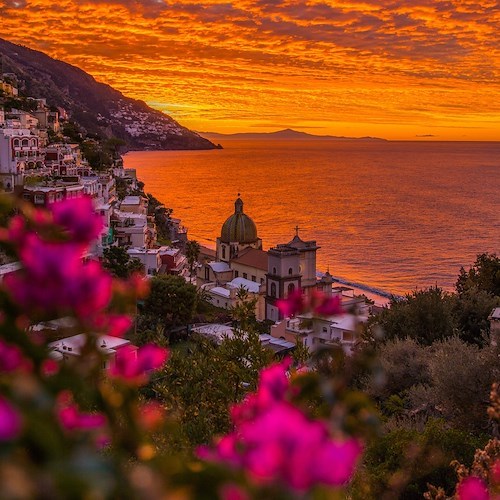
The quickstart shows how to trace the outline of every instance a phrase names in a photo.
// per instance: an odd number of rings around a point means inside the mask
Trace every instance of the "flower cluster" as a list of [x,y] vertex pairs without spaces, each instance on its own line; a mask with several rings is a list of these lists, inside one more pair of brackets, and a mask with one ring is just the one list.
[[290,293],[286,299],[281,299],[277,300],[276,304],[281,313],[286,317],[292,317],[307,311],[323,316],[329,316],[338,315],[343,313],[340,296],[330,297],[318,291],[314,290],[311,294],[306,296],[300,288]]
[[302,411],[286,400],[291,386],[285,373],[290,361],[286,361],[281,364],[274,365],[262,371],[258,390],[232,409],[232,418],[235,428],[233,432],[223,437],[214,449],[202,448],[199,451],[201,458],[217,461],[245,470],[251,479],[260,484],[272,482],[285,485],[298,492],[306,491],[317,485],[340,486],[345,485],[352,476],[361,451],[361,444],[354,438],[331,438],[326,423],[309,419]]
[[[22,269],[5,277],[5,286],[12,298],[21,308],[32,316],[53,316],[59,314],[75,313],[80,318],[85,319],[102,311],[109,303],[112,293],[112,280],[109,274],[105,273],[97,261],[84,262],[85,252],[102,230],[102,222],[99,216],[94,212],[90,198],[85,197],[78,199],[61,201],[51,205],[51,212],[36,210],[31,216],[30,222],[34,225],[38,224],[38,230],[31,229],[20,215],[11,219],[8,230],[2,236],[19,247],[19,256]],[[51,216],[56,224],[62,226],[68,238],[62,239],[53,237],[47,229],[51,222]]]
[[117,352],[109,367],[109,372],[110,376],[116,378],[133,385],[141,385],[146,382],[148,373],[161,368],[165,363],[168,357],[168,350],[153,344],[148,344],[138,349],[131,346],[125,346]]

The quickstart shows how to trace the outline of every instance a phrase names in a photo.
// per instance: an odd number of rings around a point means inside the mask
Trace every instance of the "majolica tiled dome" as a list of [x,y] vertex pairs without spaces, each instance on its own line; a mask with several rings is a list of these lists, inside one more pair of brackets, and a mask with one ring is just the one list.
[[256,226],[252,219],[243,212],[243,202],[240,197],[235,202],[235,213],[228,218],[223,224],[221,232],[221,241],[227,243],[233,242],[244,243],[253,243],[258,239]]

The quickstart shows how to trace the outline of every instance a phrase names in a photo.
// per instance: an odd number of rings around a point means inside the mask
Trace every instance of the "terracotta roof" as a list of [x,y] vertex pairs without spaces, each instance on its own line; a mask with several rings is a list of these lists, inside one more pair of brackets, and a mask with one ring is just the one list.
[[240,252],[238,256],[230,261],[232,262],[252,267],[263,270],[267,272],[268,268],[268,256],[267,252],[262,250],[251,248],[247,248]]

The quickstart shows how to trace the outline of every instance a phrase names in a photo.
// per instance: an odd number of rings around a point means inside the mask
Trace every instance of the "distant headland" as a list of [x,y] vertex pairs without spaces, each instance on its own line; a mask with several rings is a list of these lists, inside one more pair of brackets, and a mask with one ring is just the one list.
[[255,133],[251,132],[247,133],[243,133],[225,134],[213,132],[198,132],[198,134],[207,139],[212,141],[227,140],[319,140],[352,141],[387,141],[386,139],[368,136],[364,137],[330,136],[332,135],[315,135],[287,128],[287,129],[266,133]]

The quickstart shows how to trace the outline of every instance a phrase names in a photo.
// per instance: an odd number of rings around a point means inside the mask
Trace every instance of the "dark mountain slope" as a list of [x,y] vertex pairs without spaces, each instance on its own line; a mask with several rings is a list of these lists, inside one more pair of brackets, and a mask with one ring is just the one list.
[[127,149],[211,149],[216,147],[213,143],[184,127],[167,115],[151,108],[142,101],[128,98],[108,85],[97,82],[93,77],[77,67],[52,58],[43,53],[21,46],[13,44],[0,38],[0,53],[3,57],[3,71],[15,73],[20,81],[20,89],[23,94],[37,98],[47,98],[48,105],[64,107],[69,113],[71,118],[89,132],[108,137],[114,136],[125,140]]

